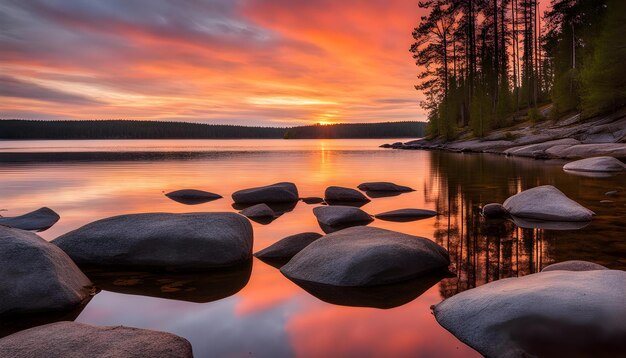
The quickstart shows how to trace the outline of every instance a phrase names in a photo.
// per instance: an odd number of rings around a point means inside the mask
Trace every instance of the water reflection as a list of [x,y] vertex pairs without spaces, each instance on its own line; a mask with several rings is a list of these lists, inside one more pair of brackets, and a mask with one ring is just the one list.
[[[592,261],[614,269],[626,269],[626,228],[623,224],[626,213],[626,195],[611,196],[612,204],[599,203],[608,191],[626,192],[624,174],[601,179],[564,174],[561,162],[482,155],[419,151],[398,151],[378,149],[378,141],[332,141],[316,142],[280,141],[280,150],[264,147],[263,141],[210,143],[229,149],[214,153],[193,148],[192,155],[179,148],[174,155],[153,151],[145,156],[124,155],[114,160],[102,154],[95,160],[80,151],[81,146],[98,146],[92,143],[64,143],[79,154],[46,156],[46,161],[33,161],[25,156],[0,156],[0,194],[7,217],[48,205],[62,216],[59,222],[41,235],[48,240],[100,218],[131,213],[152,212],[234,211],[229,194],[237,190],[282,181],[297,183],[301,197],[321,197],[329,185],[353,187],[363,182],[392,181],[413,187],[416,191],[392,197],[377,197],[362,207],[368,213],[379,213],[404,208],[430,209],[441,213],[436,217],[410,222],[374,221],[369,225],[432,239],[449,250],[455,276],[414,288],[380,293],[332,292],[308,288],[309,292],[284,277],[276,268],[255,259],[250,272],[241,272],[226,280],[207,277],[169,277],[137,272],[101,272],[102,280],[90,274],[104,290],[97,294],[77,318],[80,322],[104,325],[126,325],[172,332],[190,339],[196,356],[240,356],[252,354],[263,356],[474,356],[478,355],[438,325],[430,313],[430,306],[456,293],[500,278],[521,276],[535,272],[551,263],[574,259]],[[549,183],[598,214],[589,226],[576,230],[557,231],[551,228],[521,227],[510,221],[486,221],[478,210],[486,203],[499,202],[521,190]],[[291,234],[321,230],[311,210],[317,206],[298,202],[269,225],[254,224],[254,253]],[[183,188],[209,188],[224,195],[224,199],[188,207],[167,198],[162,193]]]

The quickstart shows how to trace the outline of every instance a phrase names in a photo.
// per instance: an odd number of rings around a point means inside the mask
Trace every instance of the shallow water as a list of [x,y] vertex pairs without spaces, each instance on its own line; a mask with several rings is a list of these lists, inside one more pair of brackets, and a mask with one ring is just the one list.
[[[429,307],[456,293],[497,279],[531,274],[551,263],[573,259],[593,261],[614,269],[626,269],[626,175],[599,178],[580,176],[562,172],[562,161],[543,161],[487,155],[379,149],[380,140],[344,140],[124,141],[70,141],[0,142],[0,209],[3,216],[14,216],[48,205],[62,216],[60,222],[40,235],[49,240],[94,220],[123,213],[156,212],[233,211],[229,194],[239,189],[287,180],[297,183],[301,196],[321,196],[328,185],[355,187],[364,181],[390,181],[413,187],[416,191],[393,197],[376,198],[362,208],[371,214],[402,208],[432,209],[441,213],[438,217],[411,222],[374,221],[371,225],[430,238],[449,250],[456,276],[394,288],[374,294],[359,292],[315,292],[317,297],[283,277],[277,269],[254,258],[250,266],[219,274],[158,275],[139,272],[90,272],[102,289],[77,316],[76,321],[101,325],[125,325],[171,332],[190,339],[196,356],[357,356],[466,357],[479,355],[437,324]],[[576,230],[550,230],[517,227],[511,222],[488,223],[477,214],[479,205],[501,201],[521,190],[549,183],[598,214],[589,226]],[[255,234],[254,251],[261,250],[283,237],[305,231],[321,231],[311,211],[315,206],[299,202],[295,208],[268,225],[253,223]],[[226,198],[190,207],[170,200],[163,193],[184,188],[203,189],[221,194]],[[619,196],[604,196],[605,191],[620,190]]]

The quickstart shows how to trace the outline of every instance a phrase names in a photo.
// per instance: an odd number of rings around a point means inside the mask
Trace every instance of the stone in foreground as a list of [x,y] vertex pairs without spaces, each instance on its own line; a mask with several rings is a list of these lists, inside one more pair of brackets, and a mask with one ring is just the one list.
[[322,236],[321,234],[313,232],[307,232],[293,235],[284,238],[264,249],[256,253],[255,256],[264,260],[289,260],[295,255],[307,246]]
[[610,357],[623,355],[626,348],[626,305],[623,300],[626,295],[626,272],[615,270],[601,270],[576,272],[559,270],[528,275],[520,278],[501,279],[460,293],[435,306],[434,313],[437,321],[455,336],[487,357],[540,357],[547,356],[570,357]]
[[396,210],[385,212],[376,215],[374,216],[378,219],[390,221],[405,222],[418,220],[433,217],[439,214],[435,211],[423,209],[399,209]]
[[204,203],[222,198],[222,196],[218,194],[213,193],[200,190],[192,189],[183,189],[164,194],[169,198],[180,203],[188,205],[194,205]]
[[165,358],[193,358],[192,345],[184,338],[168,333],[121,326],[97,326],[65,321],[41,326],[22,331],[6,337],[0,340],[0,352],[3,356],[17,358],[34,358],[38,357],[61,358],[69,357],[114,358],[156,357]]
[[91,296],[92,290],[92,283],[62,250],[31,232],[0,226],[0,316],[5,315],[54,311],[70,310],[78,306]]
[[61,217],[56,212],[51,209],[46,207],[41,208],[36,210],[16,217],[0,217],[0,225],[8,226],[14,228],[32,231],[43,231],[53,226]]
[[450,262],[447,251],[428,239],[378,228],[361,226],[346,229],[332,233],[310,244],[291,259],[281,270],[284,275],[297,282],[302,281],[337,286],[355,287],[383,285],[400,282],[412,279],[447,268]]
[[482,213],[485,218],[492,219],[498,219],[505,218],[509,217],[509,213],[504,206],[498,203],[492,203],[485,205],[482,209]]
[[272,218],[276,216],[275,212],[266,204],[262,203],[261,204],[257,204],[244,209],[240,213],[245,216],[249,218]]
[[329,226],[335,226],[349,224],[369,223],[369,222],[373,221],[372,217],[361,209],[355,207],[335,205],[333,206],[322,206],[313,208],[313,213],[321,224]]
[[51,242],[63,249],[78,265],[105,265],[154,268],[193,269],[207,269],[233,266],[250,259],[252,254],[253,233],[251,224],[245,217],[234,213],[186,213],[182,214],[162,213],[143,213],[117,216],[96,221],[61,236]]
[[523,191],[507,199],[503,204],[504,208],[509,211],[511,215],[523,218],[548,221],[579,222],[590,221],[595,213],[570,199],[557,189],[550,185],[545,185]]
[[608,270],[608,268],[598,264],[592,262],[576,260],[571,260],[569,261],[565,261],[549,265],[542,269],[541,272],[546,272],[559,270],[572,271],[581,271],[604,270]]
[[369,202],[370,199],[360,192],[354,189],[336,186],[329,186],[325,191],[325,201],[329,203],[360,203]]
[[626,165],[619,160],[613,157],[607,156],[600,157],[595,157],[583,159],[568,163],[563,166],[563,169],[567,171],[599,172],[620,172],[626,170]]
[[415,190],[411,188],[406,186],[398,185],[394,183],[388,182],[366,182],[358,185],[358,189],[363,191],[388,192],[410,192]]
[[271,185],[240,190],[232,194],[232,198],[235,203],[242,204],[274,203],[280,203],[295,202],[299,200],[298,190],[295,184],[288,182],[282,182]]

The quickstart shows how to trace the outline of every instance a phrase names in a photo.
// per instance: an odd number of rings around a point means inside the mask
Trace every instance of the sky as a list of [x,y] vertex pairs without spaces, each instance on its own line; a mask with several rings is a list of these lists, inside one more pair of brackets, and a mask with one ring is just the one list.
[[280,126],[326,123],[426,120],[423,110],[419,107],[420,95],[415,89],[417,69],[408,50],[412,42],[411,33],[419,21],[420,13],[416,0],[125,0],[1,0],[0,5],[0,118],[43,119],[117,119],[162,120],[268,126]]

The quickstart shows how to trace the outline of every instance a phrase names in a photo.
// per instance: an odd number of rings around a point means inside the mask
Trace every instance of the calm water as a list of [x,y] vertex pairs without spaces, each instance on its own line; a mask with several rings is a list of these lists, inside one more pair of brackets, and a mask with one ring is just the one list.
[[[392,140],[245,140],[223,141],[197,140],[189,141],[70,141],[0,142],[0,208],[5,216],[17,215],[48,205],[61,215],[61,221],[40,235],[49,240],[94,220],[118,214],[148,212],[233,211],[229,194],[239,189],[287,180],[297,183],[301,196],[322,196],[327,185],[354,186],[366,181],[393,181],[417,190],[399,196],[374,199],[362,208],[372,214],[399,208],[422,208],[440,211],[439,217],[413,222],[399,223],[376,220],[370,225],[430,238],[449,250],[456,276],[429,283],[424,287],[386,292],[376,299],[355,293],[348,297],[319,299],[283,277],[277,269],[254,258],[251,266],[224,274],[156,275],[139,272],[100,272],[91,274],[102,289],[76,317],[76,321],[100,325],[125,325],[171,332],[191,340],[196,357],[215,356],[313,356],[317,357],[350,356],[472,357],[478,355],[437,324],[429,307],[461,291],[501,278],[530,274],[551,263],[572,259],[593,261],[614,269],[626,269],[626,175],[598,178],[571,175],[561,171],[562,161],[541,161],[486,155],[379,149],[378,145]],[[518,227],[512,223],[486,223],[478,214],[479,205],[502,201],[520,190],[549,183],[598,214],[590,226],[577,230],[558,231]],[[310,206],[300,202],[294,209],[268,225],[253,224],[255,232],[255,252],[286,236],[305,231],[320,231]],[[203,189],[221,194],[226,198],[190,207],[170,200],[162,193],[183,188]],[[621,196],[605,197],[608,190],[621,190]],[[389,309],[349,306],[345,304],[361,306],[397,306]]]

